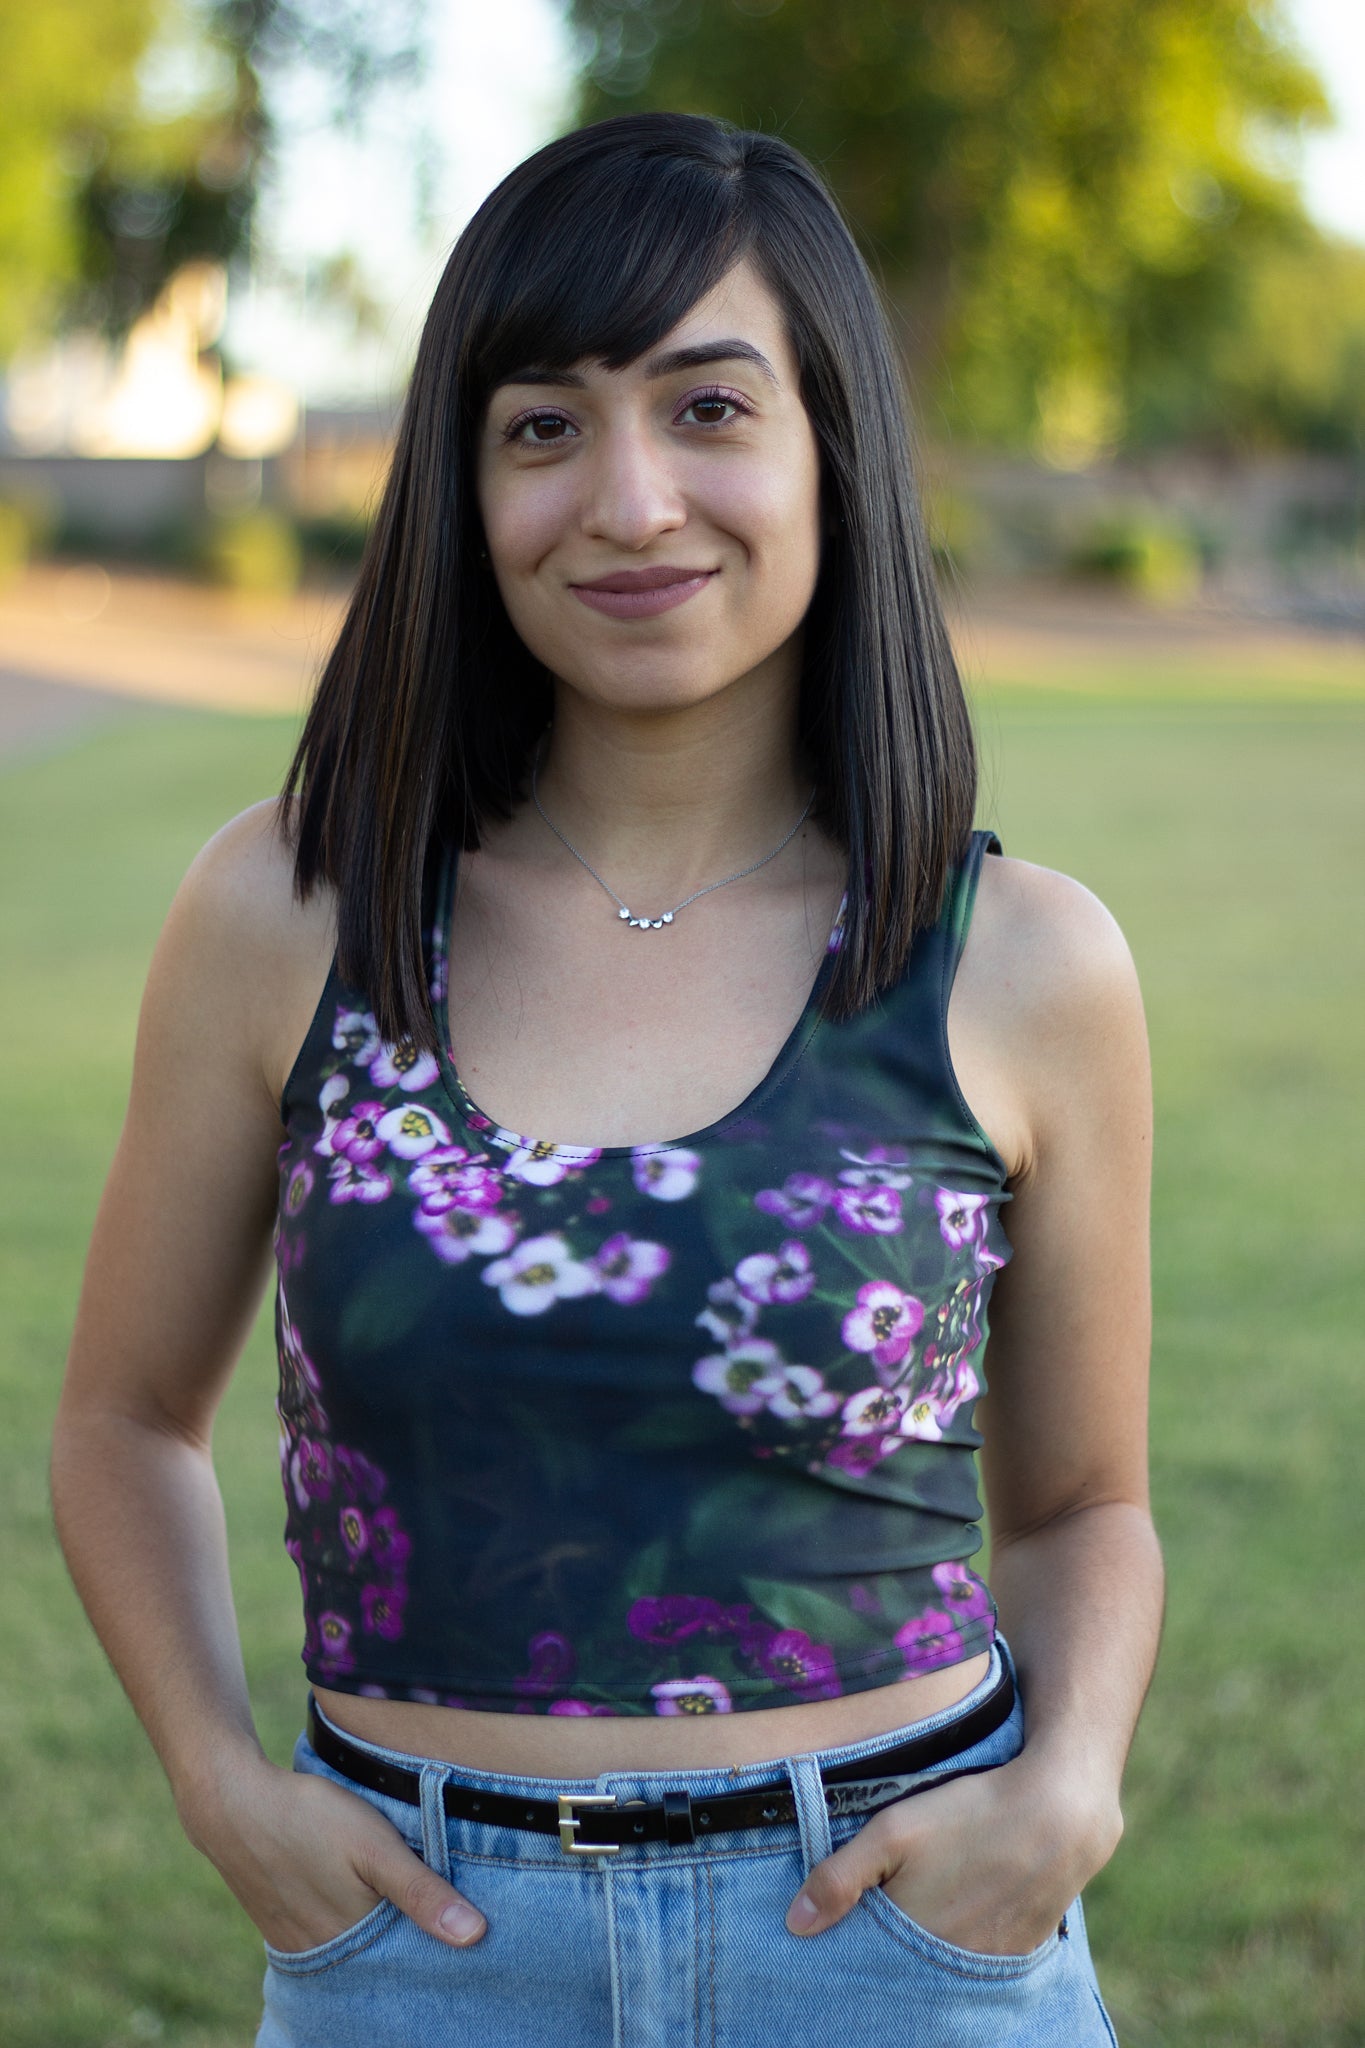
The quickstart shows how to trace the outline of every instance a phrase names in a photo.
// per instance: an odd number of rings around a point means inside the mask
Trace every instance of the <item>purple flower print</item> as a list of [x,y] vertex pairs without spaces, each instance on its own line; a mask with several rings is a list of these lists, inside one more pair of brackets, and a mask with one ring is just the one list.
[[833,1446],[826,1456],[824,1463],[841,1470],[853,1477],[865,1477],[879,1464],[903,1446],[905,1439],[899,1435],[845,1437]]
[[342,1157],[335,1157],[329,1169],[330,1188],[329,1201],[335,1205],[354,1200],[369,1204],[385,1200],[392,1190],[392,1177],[364,1161],[355,1161]]
[[812,1699],[838,1697],[841,1691],[831,1646],[814,1644],[806,1633],[792,1628],[775,1633],[760,1658],[764,1672],[785,1687]]
[[544,1631],[532,1637],[527,1644],[529,1670],[514,1680],[514,1690],[521,1695],[538,1696],[556,1692],[572,1681],[576,1668],[576,1654],[568,1637],[556,1631]]
[[521,1316],[544,1313],[556,1300],[578,1298],[598,1291],[598,1275],[589,1265],[573,1259],[564,1238],[558,1233],[548,1233],[522,1242],[509,1256],[495,1260],[483,1269],[482,1281],[498,1288],[505,1308]]
[[511,1178],[533,1186],[548,1187],[561,1183],[571,1171],[588,1167],[601,1157],[601,1149],[552,1144],[544,1141],[530,1143],[508,1130],[499,1128],[491,1141],[512,1153],[504,1169]]
[[946,1604],[956,1618],[966,1621],[989,1615],[991,1611],[990,1596],[983,1582],[962,1563],[940,1563],[933,1568],[932,1578]]
[[802,1416],[823,1417],[833,1413],[840,1407],[842,1396],[826,1388],[822,1375],[812,1368],[802,1365],[784,1365],[778,1372],[766,1375],[754,1385],[754,1391],[765,1394],[768,1411],[786,1420]]
[[905,1394],[900,1391],[876,1386],[863,1389],[844,1402],[841,1434],[848,1436],[872,1436],[898,1429],[905,1406]]
[[815,1288],[816,1280],[809,1251],[799,1239],[784,1241],[778,1254],[755,1254],[741,1259],[735,1269],[735,1279],[741,1293],[757,1304],[789,1303],[801,1300]]
[[393,1108],[380,1118],[378,1125],[379,1135],[392,1153],[404,1159],[419,1159],[432,1150],[450,1145],[450,1134],[444,1123],[429,1110],[415,1102]]
[[504,1188],[500,1174],[486,1163],[486,1154],[473,1159],[461,1146],[445,1146],[428,1151],[409,1175],[409,1186],[420,1198],[422,1208],[428,1215],[439,1215],[455,1207],[474,1213],[484,1213],[497,1207],[503,1198]]
[[959,1661],[965,1652],[962,1637],[953,1624],[953,1617],[945,1611],[930,1610],[904,1624],[896,1631],[894,1639],[905,1659],[908,1676]]
[[874,1145],[861,1154],[841,1147],[841,1156],[853,1163],[838,1178],[845,1185],[859,1187],[882,1185],[901,1190],[911,1186],[912,1177],[907,1168],[909,1155],[905,1148]]
[[361,1611],[364,1630],[389,1641],[399,1640],[403,1634],[403,1611],[406,1603],[407,1588],[400,1584],[366,1584],[361,1590]]
[[723,1683],[703,1673],[691,1678],[667,1681],[652,1685],[650,1690],[656,1702],[656,1713],[660,1715],[690,1715],[732,1712],[731,1696]]
[[294,1450],[290,1463],[290,1473],[295,1499],[300,1509],[307,1509],[313,1500],[330,1500],[333,1491],[334,1472],[331,1448],[324,1440],[301,1436]]
[[660,1201],[682,1200],[693,1192],[701,1169],[701,1158],[696,1152],[680,1147],[640,1147],[632,1151],[632,1174],[637,1191]]
[[854,1612],[867,1616],[874,1616],[883,1612],[881,1602],[875,1592],[860,1583],[854,1583],[849,1590],[849,1603]]
[[974,1401],[980,1392],[980,1386],[976,1373],[965,1357],[959,1354],[952,1362],[952,1377],[945,1394],[939,1404],[939,1420],[943,1427],[948,1427],[955,1417],[959,1408]]
[[333,1156],[332,1139],[340,1119],[331,1113],[349,1093],[350,1081],[345,1075],[337,1074],[330,1077],[319,1092],[318,1105],[324,1120],[322,1133],[315,1143],[313,1149],[316,1154],[329,1158]]
[[340,1675],[354,1667],[354,1656],[350,1647],[352,1628],[350,1622],[340,1614],[329,1610],[318,1616],[319,1662],[325,1677]]
[[433,1086],[438,1077],[440,1068],[432,1053],[417,1048],[412,1042],[406,1040],[396,1044],[383,1044],[370,1064],[370,1079],[374,1086],[386,1089],[398,1087],[407,1092],[417,1092]]
[[598,1275],[602,1292],[619,1304],[632,1304],[646,1300],[653,1282],[666,1271],[671,1261],[671,1254],[665,1247],[649,1241],[632,1239],[626,1232],[618,1232],[604,1242],[590,1263]]
[[354,1559],[362,1555],[368,1547],[369,1533],[364,1514],[357,1505],[349,1504],[342,1508],[339,1518],[339,1524],[342,1541],[349,1556]]
[[911,1350],[912,1342],[922,1327],[925,1312],[922,1302],[887,1281],[872,1281],[859,1288],[855,1308],[844,1317],[841,1328],[843,1342],[851,1350],[870,1353],[879,1369],[900,1366]]
[[334,1453],[334,1469],[337,1482],[348,1499],[355,1500],[367,1499],[373,1504],[378,1504],[387,1489],[387,1481],[383,1472],[361,1453],[339,1444]]
[[333,1154],[357,1164],[368,1163],[384,1152],[385,1144],[376,1127],[384,1114],[384,1105],[376,1101],[365,1101],[353,1105],[346,1116],[337,1121],[331,1133],[331,1146]]
[[922,1396],[909,1401],[899,1426],[903,1435],[921,1441],[932,1442],[942,1440],[943,1412],[941,1404],[929,1396]]
[[767,1405],[767,1392],[759,1384],[770,1374],[774,1387],[785,1363],[776,1345],[765,1339],[750,1338],[732,1346],[723,1354],[714,1354],[698,1361],[691,1372],[692,1381],[700,1390],[716,1396],[727,1411],[734,1414],[752,1414]]
[[381,1041],[375,1017],[371,1013],[338,1008],[332,1036],[333,1048],[346,1054],[356,1065],[367,1066],[379,1050]]
[[613,1205],[610,1197],[600,1194],[595,1194],[587,1198],[585,1205],[586,1214],[599,1215],[608,1213]]
[[814,1173],[796,1172],[788,1176],[782,1189],[763,1189],[754,1195],[754,1204],[760,1211],[777,1217],[789,1228],[803,1230],[819,1223],[834,1198],[834,1189],[829,1181]]
[[403,1572],[412,1550],[411,1538],[402,1529],[396,1510],[385,1507],[374,1514],[369,1521],[369,1543],[371,1555],[377,1565],[387,1574],[397,1576]]
[[459,1206],[434,1214],[423,1206],[414,1212],[413,1219],[416,1228],[426,1236],[433,1251],[448,1264],[461,1264],[473,1254],[489,1257],[507,1252],[515,1242],[519,1223],[514,1215],[477,1214]]
[[727,1277],[708,1286],[707,1295],[709,1306],[695,1318],[695,1322],[719,1342],[726,1345],[749,1337],[758,1320],[758,1306],[742,1295],[733,1278]]
[[283,1207],[286,1215],[292,1218],[300,1212],[315,1183],[315,1177],[311,1168],[305,1161],[298,1161],[292,1169],[287,1182],[283,1200]]
[[937,1189],[934,1196],[941,1236],[951,1248],[958,1249],[975,1244],[985,1233],[988,1196],[959,1193],[945,1189]]
[[546,1711],[552,1715],[586,1717],[613,1717],[615,1712],[613,1708],[604,1704],[592,1704],[572,1698],[563,1698],[551,1702]]
[[899,1233],[903,1227],[900,1192],[894,1188],[878,1185],[868,1189],[839,1187],[834,1193],[834,1207],[840,1223],[847,1229],[857,1233],[887,1235]]
[[636,1600],[629,1609],[626,1619],[628,1629],[637,1639],[656,1644],[669,1644],[683,1639],[704,1628],[711,1634],[725,1631],[725,1614],[719,1603],[708,1596],[677,1595],[673,1596],[646,1596]]

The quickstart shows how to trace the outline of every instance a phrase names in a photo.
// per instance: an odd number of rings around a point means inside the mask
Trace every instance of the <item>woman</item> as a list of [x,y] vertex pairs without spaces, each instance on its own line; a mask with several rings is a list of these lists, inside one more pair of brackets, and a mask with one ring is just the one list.
[[[95,1231],[56,1441],[60,1534],[84,1601],[168,1771],[185,1825],[264,1935],[269,1959],[261,2043],[770,2041],[823,2042],[836,1989],[848,2040],[1073,2044],[1109,2040],[1076,1896],[1118,1841],[1120,1774],[1156,1649],[1161,1573],[1145,1495],[1147,1084],[1140,1006],[1122,939],[1087,892],[972,837],[973,748],[914,501],[894,364],[870,279],[815,173],[784,143],[687,116],[604,122],[548,146],[494,192],[457,245],[434,299],[374,537],[281,801],[234,819],[195,862],[170,914],[147,984],[128,1120]],[[274,1229],[288,1545],[303,1578],[312,1702],[291,1775],[261,1754],[243,1680],[208,1433],[258,1293]],[[981,1441],[993,1536],[993,1596],[965,1562],[980,1543],[973,1457]],[[992,1287],[991,1396],[975,1408]]]

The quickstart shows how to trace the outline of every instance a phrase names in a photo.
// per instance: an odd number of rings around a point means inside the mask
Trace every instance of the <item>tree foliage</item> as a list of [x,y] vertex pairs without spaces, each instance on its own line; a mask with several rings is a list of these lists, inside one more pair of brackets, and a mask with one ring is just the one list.
[[[1028,446],[1063,464],[1174,431],[1219,433],[1257,409],[1238,366],[1236,336],[1286,265],[1304,275],[1323,251],[1275,154],[1303,123],[1327,118],[1321,84],[1289,45],[1276,0],[838,0],[568,0],[582,46],[582,118],[648,105],[709,112],[783,134],[824,168],[900,314],[926,423],[974,440]],[[1320,436],[1341,406],[1320,391],[1310,405]]]
[[182,263],[198,256],[230,261],[245,249],[281,123],[272,102],[281,83],[307,75],[320,121],[357,129],[376,95],[421,73],[423,0],[392,0],[381,10],[355,0],[42,0],[0,10],[0,75],[7,80],[5,120],[0,124],[0,362],[22,342],[63,326],[99,327],[113,336],[125,331]]

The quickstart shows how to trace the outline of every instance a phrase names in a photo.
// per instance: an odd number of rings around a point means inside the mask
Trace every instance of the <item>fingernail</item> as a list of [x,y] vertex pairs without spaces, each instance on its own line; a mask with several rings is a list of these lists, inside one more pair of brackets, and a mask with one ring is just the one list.
[[456,1942],[467,1942],[483,1931],[484,1923],[481,1916],[467,1904],[457,1903],[446,1908],[439,1917],[439,1926],[446,1935]]
[[787,1916],[787,1925],[790,1931],[801,1932],[808,1928],[819,1915],[819,1909],[815,1901],[807,1894],[802,1892],[793,1903]]

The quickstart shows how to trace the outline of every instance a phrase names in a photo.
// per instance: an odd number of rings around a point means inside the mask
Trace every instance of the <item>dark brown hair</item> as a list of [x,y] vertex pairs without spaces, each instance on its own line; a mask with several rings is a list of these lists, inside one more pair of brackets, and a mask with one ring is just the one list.
[[474,483],[475,443],[493,387],[529,361],[563,369],[589,358],[620,369],[650,349],[742,258],[750,258],[783,309],[820,455],[828,538],[806,628],[800,715],[822,822],[848,853],[850,885],[844,940],[824,995],[827,1014],[853,1014],[901,972],[916,930],[934,920],[971,826],[977,777],[970,722],[938,601],[913,475],[900,380],[876,288],[831,195],[807,161],[782,140],[690,114],[632,114],[597,123],[552,142],[515,169],[482,205],[454,247],[425,323],[383,495],[350,606],[322,675],[285,783],[281,814],[294,794],[295,885],[303,898],[323,879],[337,889],[339,969],[370,1001],[385,1036],[435,1042],[424,970],[419,910],[426,859],[444,838],[475,848],[484,819],[507,816],[522,793],[531,748],[551,712],[550,679],[513,632],[485,563]]

